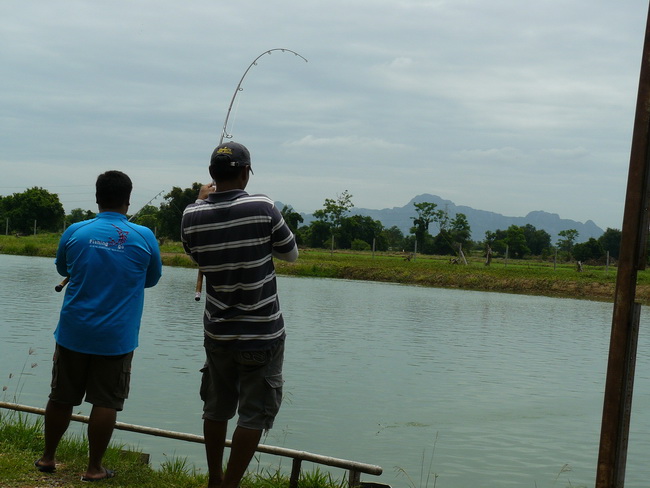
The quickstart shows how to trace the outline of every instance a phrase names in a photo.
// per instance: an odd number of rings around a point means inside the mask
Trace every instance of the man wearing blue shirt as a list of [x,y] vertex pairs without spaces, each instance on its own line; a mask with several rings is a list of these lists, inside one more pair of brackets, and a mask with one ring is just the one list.
[[128,395],[132,356],[137,345],[144,300],[144,289],[156,285],[161,276],[162,267],[159,248],[155,237],[149,228],[131,223],[126,218],[132,186],[130,178],[120,171],[108,171],[99,176],[96,183],[96,196],[99,212],[96,218],[71,225],[63,234],[59,243],[55,262],[58,273],[69,278],[58,324],[54,334],[56,342],[51,391],[45,414],[45,447],[43,455],[34,465],[42,472],[52,472],[56,470],[55,455],[57,447],[70,422],[73,407],[85,400],[93,405],[88,426],[89,464],[81,480],[94,481],[114,477],[114,472],[102,466],[102,459],[111,438],[117,415]]

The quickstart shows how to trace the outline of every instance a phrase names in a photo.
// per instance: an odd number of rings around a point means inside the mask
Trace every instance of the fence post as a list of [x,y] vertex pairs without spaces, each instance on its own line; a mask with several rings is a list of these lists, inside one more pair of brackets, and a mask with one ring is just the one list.
[[360,486],[360,473],[358,470],[352,469],[350,470],[349,471],[349,487],[352,488],[356,488]]
[[302,460],[298,458],[293,458],[292,464],[292,468],[290,476],[290,480],[289,487],[292,488],[297,488],[300,475],[301,467]]

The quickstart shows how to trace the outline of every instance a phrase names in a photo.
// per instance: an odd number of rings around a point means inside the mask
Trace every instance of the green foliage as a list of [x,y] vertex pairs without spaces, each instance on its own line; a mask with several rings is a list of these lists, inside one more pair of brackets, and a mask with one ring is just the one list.
[[161,204],[157,217],[157,221],[159,226],[157,233],[159,237],[180,241],[180,232],[182,216],[184,209],[191,203],[195,202],[202,184],[195,182],[191,188],[182,189],[174,186],[168,194],[164,196],[165,202]]
[[80,208],[76,208],[71,211],[69,215],[66,216],[66,225],[70,225],[79,222],[91,219],[96,217],[96,213],[89,210],[84,210]]
[[505,242],[508,246],[508,250],[509,256],[516,258],[522,258],[528,254],[530,254],[530,250],[527,245],[523,228],[515,225],[512,225],[507,229]]
[[0,410],[0,447],[11,446],[18,449],[26,449],[37,450],[41,448],[43,440],[43,419],[39,417],[34,421],[25,413],[13,411],[4,411]]
[[322,238],[322,232],[327,228],[330,235],[330,242],[334,247],[334,241],[338,239],[340,229],[342,222],[346,215],[353,206],[352,200],[352,196],[346,189],[341,195],[337,195],[337,200],[327,198],[322,209],[315,211],[313,215],[319,223],[317,227],[310,237],[310,242],[317,247],[326,247],[326,240],[321,240],[321,245],[316,242]]
[[285,204],[281,211],[282,216],[288,226],[292,232],[296,235],[298,230],[299,224],[304,221],[303,217],[290,206]]
[[328,223],[335,231],[340,226],[341,220],[349,211],[354,205],[352,202],[352,196],[346,189],[341,195],[337,195],[336,200],[326,198],[324,204],[323,208],[314,212],[314,217],[319,220]]
[[605,257],[605,251],[600,241],[593,238],[590,238],[587,242],[575,244],[573,248],[573,255],[576,260],[581,262],[590,261],[597,261]]
[[610,256],[615,259],[619,259],[620,249],[620,245],[622,233],[621,231],[617,229],[607,228],[603,235],[599,237],[598,241],[599,241],[605,252],[609,251]]
[[397,226],[393,226],[388,229],[383,229],[380,234],[382,239],[386,244],[386,250],[399,251],[404,250],[406,246],[405,238],[403,232]]
[[558,250],[565,253],[567,261],[571,259],[574,245],[575,241],[580,233],[574,229],[561,230],[558,234],[559,238],[557,244]]
[[410,218],[413,220],[414,225],[411,229],[411,233],[415,235],[416,240],[420,243],[424,243],[426,237],[429,232],[429,227],[432,222],[441,219],[440,211],[436,211],[437,204],[429,202],[413,203],[418,216]]
[[367,251],[371,250],[371,248],[370,244],[363,240],[359,239],[354,239],[351,245],[351,249],[353,250],[362,251]]
[[530,251],[530,254],[536,256],[542,256],[545,252],[549,253],[552,247],[550,234],[544,230],[538,230],[531,224],[526,224],[522,228],[526,242],[526,244]]
[[13,233],[33,234],[35,223],[37,230],[54,231],[62,229],[65,216],[65,212],[57,194],[53,194],[40,187],[33,187],[23,192],[0,198],[0,214],[3,221],[9,220],[9,227]]
[[[33,462],[42,454],[44,440],[42,418],[10,411],[9,413],[0,412],[0,470],[3,487],[48,486],[82,487],[88,484],[80,481],[80,473],[84,472],[87,466],[88,446],[85,436],[65,435],[57,451],[58,464],[56,473],[45,475],[34,469]],[[125,446],[111,443],[104,457],[104,464],[117,472],[116,478],[105,482],[107,486],[120,486],[124,488],[156,488],[160,487],[177,488],[199,488],[207,485],[207,475],[201,473],[184,458],[165,459],[158,470],[143,462],[142,454]],[[289,478],[279,470],[247,474],[241,484],[242,488],[285,488],[289,486]],[[346,485],[345,481],[334,480],[331,476],[316,469],[312,472],[302,472],[298,484],[298,488],[342,488]]]
[[[427,254],[452,255],[458,254],[460,249],[471,247],[471,229],[465,213],[457,213],[452,220],[446,210],[436,210],[437,204],[429,202],[414,203],[418,217],[411,217],[414,222],[411,232],[414,236],[418,246],[418,251]],[[435,237],[429,233],[429,225],[434,222],[438,223],[439,231]]]
[[318,248],[327,248],[330,246],[332,234],[330,225],[323,221],[317,220],[313,222],[309,227],[301,229],[300,236],[303,243],[309,247]]
[[298,482],[298,488],[320,488],[324,487],[337,488],[343,488],[348,486],[348,483],[344,480],[335,480],[330,473],[325,473],[317,468],[310,472],[302,472]]
[[465,214],[461,213],[457,213],[454,218],[451,222],[450,237],[452,241],[461,245],[465,248],[471,241],[470,239],[471,235],[471,229],[469,223]]
[[375,220],[367,216],[355,215],[350,217],[344,217],[341,221],[338,239],[338,247],[342,249],[348,249],[352,248],[352,243],[356,240],[365,241],[371,249],[371,244],[374,240],[377,249],[386,250],[387,246],[380,234],[384,228],[380,221]]
[[156,233],[159,225],[159,216],[160,210],[152,205],[146,205],[141,209],[129,219],[133,222],[147,227]]
[[54,257],[58,246],[60,234],[38,234],[37,236],[29,235],[20,237],[12,235],[6,236],[0,234],[0,253],[4,254],[17,255],[39,256],[46,257]]
[[543,230],[537,230],[531,223],[524,226],[511,226],[506,230],[487,231],[483,245],[489,246],[496,255],[505,256],[507,248],[510,257],[521,258],[531,255],[536,256],[543,256],[549,254],[552,250],[550,234]]

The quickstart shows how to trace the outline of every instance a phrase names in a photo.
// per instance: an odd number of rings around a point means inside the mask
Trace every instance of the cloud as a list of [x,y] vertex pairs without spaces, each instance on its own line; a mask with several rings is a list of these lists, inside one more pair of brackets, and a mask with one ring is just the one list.
[[[1,193],[17,186],[91,184],[98,173],[112,166],[125,167],[138,178],[134,203],[145,202],[162,187],[183,186],[206,177],[206,158],[219,140],[228,105],[244,71],[257,55],[278,46],[297,51],[309,60],[308,64],[288,53],[265,55],[248,73],[231,112],[229,133],[249,146],[259,160],[255,190],[270,193],[300,210],[318,208],[324,200],[348,188],[360,207],[402,206],[418,193],[436,193],[457,203],[497,211],[501,208],[545,209],[576,220],[594,219],[601,227],[618,225],[622,209],[647,5],[638,0],[630,0],[625,7],[607,2],[549,0],[538,4],[507,0],[484,2],[477,0],[355,0],[254,2],[250,0],[227,3],[199,0],[183,5],[167,0],[56,3],[34,0],[0,3],[0,61],[4,69],[0,84]],[[61,191],[65,204],[77,197]],[[10,171],[17,164],[25,171]]]

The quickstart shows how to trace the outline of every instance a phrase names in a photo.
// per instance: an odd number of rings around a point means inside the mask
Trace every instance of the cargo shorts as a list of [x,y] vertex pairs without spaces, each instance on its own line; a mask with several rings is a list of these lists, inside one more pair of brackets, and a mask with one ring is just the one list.
[[270,349],[255,351],[239,351],[205,339],[206,361],[202,374],[200,394],[204,404],[203,419],[218,421],[228,421],[238,414],[237,426],[257,430],[270,430],[281,405],[283,384],[282,371],[284,352],[284,339],[277,340]]
[[133,352],[116,356],[106,356],[89,354],[73,351],[57,344],[53,359],[53,363],[50,399],[56,402],[74,405],[80,405],[85,397],[85,401],[96,406],[115,409],[120,412],[129,393],[131,368]]

